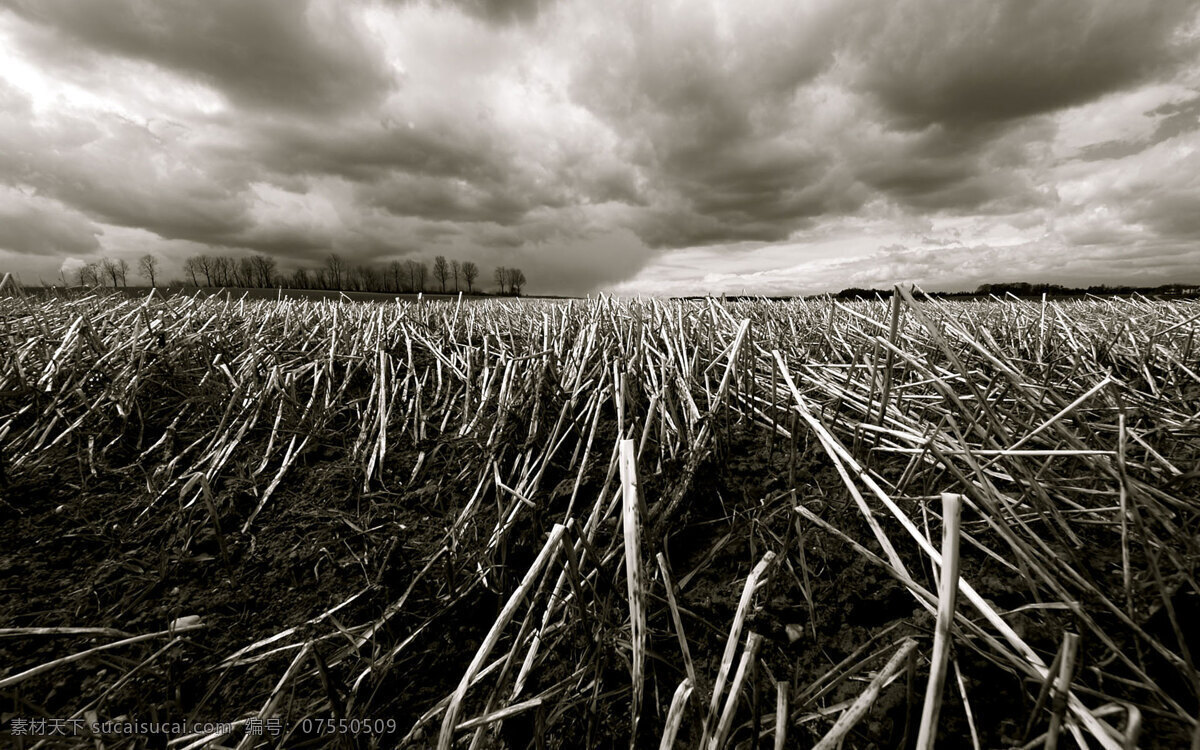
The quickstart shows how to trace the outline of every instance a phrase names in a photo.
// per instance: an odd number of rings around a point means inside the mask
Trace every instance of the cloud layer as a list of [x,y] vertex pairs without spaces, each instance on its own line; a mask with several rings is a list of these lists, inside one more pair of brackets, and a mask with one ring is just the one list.
[[853,0],[587,3],[580,0],[288,0],[185,2],[181,0],[0,0],[0,264],[33,282],[85,260],[156,252],[173,274],[187,255],[199,252],[268,252],[285,268],[318,262],[332,252],[358,264],[437,255],[524,268],[532,292],[573,293],[602,289],[639,293],[753,292],[790,293],[910,280],[935,288],[1011,280],[1163,283],[1200,266],[1200,18],[1191,0]]

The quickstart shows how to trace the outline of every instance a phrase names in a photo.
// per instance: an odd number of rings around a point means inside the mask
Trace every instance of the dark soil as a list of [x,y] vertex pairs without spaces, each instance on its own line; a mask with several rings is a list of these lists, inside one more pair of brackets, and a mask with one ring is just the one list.
[[[475,584],[470,536],[418,581],[470,493],[457,471],[479,457],[480,447],[464,440],[408,441],[391,451],[382,489],[366,493],[336,440],[312,448],[245,535],[238,530],[254,508],[253,478],[228,479],[216,489],[220,531],[202,502],[182,509],[177,498],[163,498],[147,511],[146,483],[135,467],[116,461],[86,462],[86,448],[64,446],[35,472],[8,478],[0,505],[0,628],[102,626],[134,634],[161,631],[174,619],[198,614],[205,623],[92,708],[100,718],[228,723],[260,708],[294,655],[292,650],[248,666],[221,669],[221,663],[240,648],[321,615],[361,590],[365,593],[335,615],[338,624],[374,621],[407,592],[406,605],[386,623],[378,643],[397,644],[417,633],[396,660],[383,659],[362,690],[349,694],[362,663],[330,666],[328,678],[286,695],[290,706],[336,705],[350,718],[392,721],[393,730],[354,737],[293,734],[276,740],[289,747],[393,747],[427,709],[451,691],[553,523],[565,509],[571,477],[560,465],[543,486],[563,485],[509,537],[487,586]],[[819,717],[818,709],[854,699],[904,636],[918,638],[922,655],[930,650],[932,619],[898,582],[837,538],[800,519],[790,508],[800,502],[871,550],[877,549],[866,524],[826,457],[813,447],[769,446],[762,432],[734,428],[699,470],[679,514],[665,538],[646,540],[651,553],[663,549],[670,561],[700,682],[679,739],[681,747],[699,742],[700,720],[746,577],[768,549],[781,556],[748,627],[765,638],[751,690],[738,715],[729,747],[770,747],[771,717],[757,724],[764,739],[753,743],[754,716],[773,713],[775,682],[788,682],[793,698],[805,693],[854,653],[855,673],[795,707],[789,747],[811,747],[837,716]],[[506,722],[496,741],[505,747],[629,747],[628,662],[620,643],[592,637],[623,624],[581,620],[555,648],[565,658],[534,676],[526,695],[552,685],[582,663],[597,664],[597,701],[558,712],[548,706]],[[164,644],[155,639],[63,665],[0,693],[2,719],[71,717]],[[1021,745],[1038,687],[978,653],[961,648],[955,655],[983,748]],[[638,727],[637,746],[657,746],[671,693],[686,674],[660,583],[653,584],[646,706]],[[900,679],[885,689],[845,746],[900,749],[913,741],[927,667],[921,660],[914,681]],[[28,635],[0,639],[3,677],[115,639],[107,636]],[[963,573],[1001,608],[1028,600],[1027,582],[965,545]],[[1035,617],[1015,616],[1013,626],[1050,661],[1070,613],[1051,611]],[[945,746],[965,746],[972,730],[952,671],[939,728]],[[594,617],[620,610],[623,576],[617,567],[598,591]],[[675,467],[643,478],[651,504],[668,492]],[[928,567],[908,544],[900,553],[914,578],[935,589]],[[108,740],[106,747],[163,747],[165,735]],[[325,639],[314,648],[328,662],[345,644]],[[593,496],[604,479],[600,468],[592,468],[584,486]],[[881,513],[878,518],[893,539],[904,539],[902,530]],[[413,744],[424,747],[438,726],[434,722]],[[420,452],[427,456],[416,481],[409,481]],[[1045,717],[1035,721],[1034,736],[1045,729]],[[306,717],[289,712],[289,728]],[[611,423],[598,444],[615,437]],[[87,746],[82,737],[61,746]]]

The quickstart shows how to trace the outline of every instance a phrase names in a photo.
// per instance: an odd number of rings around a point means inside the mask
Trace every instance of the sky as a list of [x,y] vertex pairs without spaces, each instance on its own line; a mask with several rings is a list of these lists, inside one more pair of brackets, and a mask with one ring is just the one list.
[[914,282],[929,290],[972,289],[985,282],[1024,281],[1077,285],[1200,282],[1200,4],[1191,0],[677,0],[0,0],[0,271],[15,271],[25,283],[51,282],[98,258],[160,257],[167,277],[180,277],[182,260],[194,254],[270,254],[283,270],[318,265],[332,252],[355,264],[445,257],[477,262],[485,280],[496,265],[522,268],[534,294],[796,294]]

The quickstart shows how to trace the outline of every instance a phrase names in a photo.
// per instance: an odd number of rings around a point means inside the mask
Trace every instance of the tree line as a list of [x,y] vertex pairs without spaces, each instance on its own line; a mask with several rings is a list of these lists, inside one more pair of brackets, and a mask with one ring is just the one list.
[[[125,259],[102,258],[101,260],[85,264],[76,270],[76,281],[81,286],[126,286],[130,267]],[[138,273],[152,286],[156,286],[160,265],[158,258],[150,253],[140,257],[137,261]]]
[[1193,284],[1168,284],[1152,287],[1143,286],[1099,284],[1085,287],[1068,287],[1056,284],[1016,282],[982,284],[975,290],[974,295],[993,295],[1000,296],[1011,295],[1019,297],[1039,297],[1043,294],[1050,296],[1076,296],[1091,295],[1102,296],[1144,294],[1173,295],[1193,295],[1200,291],[1200,286]]
[[[317,267],[299,267],[289,272],[281,272],[274,258],[261,254],[237,257],[221,255],[200,254],[187,257],[183,265],[183,278],[174,283],[179,286],[283,288],[391,293],[437,292],[476,294],[480,271],[476,263],[436,256],[431,264],[423,259],[396,260],[386,264],[351,264],[337,254],[331,254]],[[130,267],[126,260],[105,258],[78,268],[76,281],[82,286],[126,286]],[[522,269],[497,267],[492,276],[499,294],[520,296],[527,281]],[[137,260],[138,273],[152,286],[156,286],[161,264],[156,256],[148,253]]]
[[[930,297],[943,298],[983,298],[992,296],[1003,297],[1009,295],[1024,298],[1039,298],[1044,294],[1050,297],[1112,296],[1137,294],[1167,296],[1194,296],[1200,293],[1200,286],[1193,284],[1169,284],[1153,287],[1094,285],[1086,287],[1068,287],[1063,285],[1046,283],[1004,282],[981,284],[973,291],[937,292],[913,292],[916,298]],[[836,292],[832,296],[838,299],[860,299],[891,298],[892,289],[870,289],[851,287]]]

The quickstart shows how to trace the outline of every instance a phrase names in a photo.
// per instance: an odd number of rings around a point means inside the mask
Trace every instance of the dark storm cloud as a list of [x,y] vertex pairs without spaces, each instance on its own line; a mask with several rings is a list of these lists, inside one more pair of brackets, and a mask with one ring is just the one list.
[[1012,214],[1044,204],[1046,196],[1038,195],[1034,186],[1020,175],[1011,173],[986,173],[970,175],[960,180],[944,181],[936,178],[921,184],[903,178],[885,187],[889,195],[900,200],[906,207],[931,212],[942,212],[954,214]]
[[957,206],[969,208],[988,196],[961,189],[979,179],[984,170],[978,146],[988,140],[988,135],[956,136],[932,126],[918,136],[891,141],[882,138],[855,156],[855,175],[870,187],[887,195],[901,204],[917,207],[929,208]]
[[0,248],[27,255],[59,256],[91,253],[99,248],[97,236],[100,232],[99,227],[77,213],[65,210],[61,205],[46,204],[36,200],[33,196],[0,194]]
[[847,184],[829,154],[812,151],[804,144],[790,143],[782,139],[763,142],[745,139],[726,148],[673,152],[665,166],[676,179],[678,187],[696,212],[730,223],[758,220],[774,221],[815,216],[829,211],[853,209],[853,205],[837,205]]
[[1145,150],[1150,143],[1138,140],[1111,140],[1100,143],[1089,145],[1080,150],[1078,158],[1083,161],[1099,161],[1120,159],[1137,154]]
[[[1100,2],[1032,0],[998,3],[984,1],[904,0],[874,6],[875,12],[857,15],[858,24],[847,37],[845,58],[852,89],[865,93],[879,108],[872,116],[882,131],[866,145],[844,154],[861,181],[899,204],[915,211],[990,214],[1015,213],[1054,203],[1054,191],[1041,183],[1050,158],[1039,148],[1053,139],[1056,130],[1045,115],[1104,97],[1180,66],[1195,49],[1194,40],[1182,42],[1178,31],[1197,16],[1194,5],[1187,2]],[[1099,146],[1091,154],[1110,158],[1132,152],[1128,143]],[[1177,119],[1164,127],[1178,128]]]
[[456,178],[499,179],[503,177],[503,161],[487,134],[446,123],[418,127],[388,120],[381,122],[349,123],[335,129],[301,121],[269,121],[250,127],[243,143],[230,150],[230,157],[254,159],[270,169],[284,174],[341,176],[353,181],[373,181],[397,173]]
[[1166,196],[1161,196],[1146,205],[1136,212],[1137,216],[1157,231],[1159,235],[1177,239],[1195,241],[1200,240],[1200,189],[1194,188],[1190,191]]
[[24,120],[0,119],[0,180],[32,187],[38,195],[49,197],[105,223],[149,230],[165,238],[207,242],[218,241],[251,227],[243,185],[224,184],[209,173],[203,163],[173,158],[163,152],[163,143],[146,128],[120,118],[108,117],[87,124],[71,118],[49,124],[34,124]]
[[900,205],[925,212],[974,213],[1016,213],[1046,202],[1049,197],[1030,177],[1027,167],[1039,161],[1039,156],[1028,144],[1042,141],[1050,135],[1035,122],[1019,127],[1012,125],[947,129],[940,125],[932,125],[919,132],[902,132],[881,138],[849,156],[856,178]]
[[81,255],[98,250],[99,229],[93,222],[148,231],[166,240],[179,240],[222,248],[242,248],[280,255],[305,254],[330,248],[331,237],[298,221],[292,226],[266,226],[252,215],[255,199],[246,177],[254,171],[223,165],[204,150],[190,151],[186,142],[176,144],[153,133],[149,128],[119,117],[106,116],[87,122],[68,117],[34,121],[27,97],[0,86],[0,102],[11,105],[10,116],[0,116],[0,181],[29,191],[29,199],[6,211],[7,227],[0,235],[0,246],[33,253],[32,235],[39,230],[46,236],[41,251]]
[[515,223],[536,207],[550,205],[551,201],[546,196],[528,195],[506,189],[504,184],[490,184],[476,185],[463,180],[452,180],[410,175],[394,175],[375,184],[362,186],[357,192],[358,198],[368,205],[379,207],[398,216],[411,216],[437,221],[468,222],[492,222],[504,225]]
[[[1122,213],[1129,223],[1143,226],[1153,231],[1159,238],[1192,244],[1200,240],[1200,179],[1193,170],[1174,181],[1166,181],[1155,184],[1140,183],[1114,202],[1123,208]],[[1200,159],[1193,155],[1180,164],[1180,171],[1200,169]]]
[[542,10],[553,4],[557,0],[435,0],[434,5],[459,9],[467,14],[490,23],[505,24],[531,21],[537,17]]
[[960,124],[1011,120],[1083,103],[1147,79],[1183,62],[1195,47],[1176,40],[1179,28],[1194,18],[1197,6],[1190,0],[1031,0],[1004,3],[991,0],[904,0],[876,4],[875,12],[866,17],[855,43],[861,56],[860,84],[879,98],[904,126],[920,127],[933,122]]
[[791,136],[796,124],[790,107],[797,88],[815,77],[832,62],[832,41],[836,15],[826,11],[783,10],[759,19],[737,18],[737,23],[750,25],[737,31],[761,36],[755,44],[741,44],[736,32],[722,39],[717,22],[701,5],[678,10],[634,7],[617,37],[593,49],[575,75],[573,90],[576,99],[624,136],[623,154],[644,172],[649,206],[630,224],[651,247],[673,247],[741,240],[780,240],[812,217],[828,211],[855,210],[862,200],[832,154],[804,138]]
[[[230,160],[252,160],[276,174],[309,177],[334,176],[353,183],[356,201],[363,206],[382,209],[394,215],[453,222],[493,222],[504,225],[519,222],[528,212],[539,207],[559,207],[567,204],[571,191],[564,184],[536,185],[518,156],[489,133],[462,127],[460,123],[434,122],[419,125],[389,121],[351,123],[333,131],[300,123],[267,122],[250,134],[246,142],[227,151]],[[608,174],[595,183],[602,192],[618,193],[623,187]],[[561,181],[571,181],[566,175],[559,175]]]
[[623,229],[588,232],[572,240],[570,252],[545,252],[546,246],[534,245],[505,257],[504,265],[521,268],[528,272],[536,268],[540,283],[560,294],[583,294],[602,286],[622,281],[643,267],[648,262],[645,246],[632,232]]
[[251,230],[232,234],[224,238],[213,238],[212,243],[221,242],[232,249],[249,249],[277,257],[293,259],[302,258],[321,258],[335,247],[334,238],[327,233],[301,227],[256,227]]
[[[717,19],[703,4],[681,11],[635,6],[613,38],[591,50],[574,78],[574,97],[623,136],[622,155],[644,172],[649,206],[629,223],[650,246],[671,248],[710,243],[782,240],[823,217],[853,214],[879,195],[911,211],[997,214],[1021,212],[1054,200],[1033,173],[1046,157],[1028,145],[1048,142],[1054,126],[1038,117],[1123,89],[1178,66],[1195,45],[1177,40],[1178,31],[1196,15],[1194,4],[1180,0],[1148,3],[1035,0],[995,3],[985,0],[907,0],[895,3],[865,1],[774,10],[764,4],[760,17],[733,12]],[[838,84],[847,109],[844,132],[820,125],[828,99],[810,92]],[[1164,126],[1177,128],[1183,117],[1164,112]]]
[[126,239],[167,254],[264,252],[290,264],[316,263],[333,251],[356,263],[437,255],[524,268],[539,289],[579,291],[620,282],[671,251],[701,259],[707,268],[672,267],[672,284],[713,277],[740,280],[771,271],[729,272],[730,266],[775,243],[778,265],[843,231],[878,232],[854,251],[889,246],[869,258],[870,276],[912,273],[941,278],[981,278],[1009,257],[1036,271],[1049,245],[1102,255],[1122,246],[1160,259],[1200,237],[1200,168],[1189,155],[1198,138],[1197,6],[1193,0],[841,0],[671,3],[567,0],[93,0],[0,0],[0,83],[0,249],[56,255],[122,254]]
[[55,48],[42,50],[46,63],[53,65],[62,48],[81,45],[101,53],[146,61],[212,85],[238,105],[254,109],[266,107],[317,114],[370,104],[392,85],[392,77],[371,39],[339,12],[323,13],[307,0],[90,0],[82,3],[71,0],[4,0],[5,4],[29,21],[53,30],[58,35]]
[[669,175],[668,188],[676,205],[666,208],[656,206],[642,213],[635,227],[650,247],[664,247],[750,240],[769,242],[786,238],[794,229],[808,224],[810,219],[828,212],[854,211],[861,203],[866,193],[855,190],[848,174],[824,155],[809,153],[804,148],[789,144],[754,144],[747,141],[709,153],[672,152],[673,164],[667,165],[659,175]]
[[114,181],[101,165],[95,165],[93,169],[65,168],[36,182],[40,191],[77,208],[102,221],[115,225],[149,230],[165,238],[205,242],[220,241],[251,227],[244,196],[227,188],[202,181],[191,182],[173,181],[168,185],[155,181],[143,181],[140,174],[132,181]]

